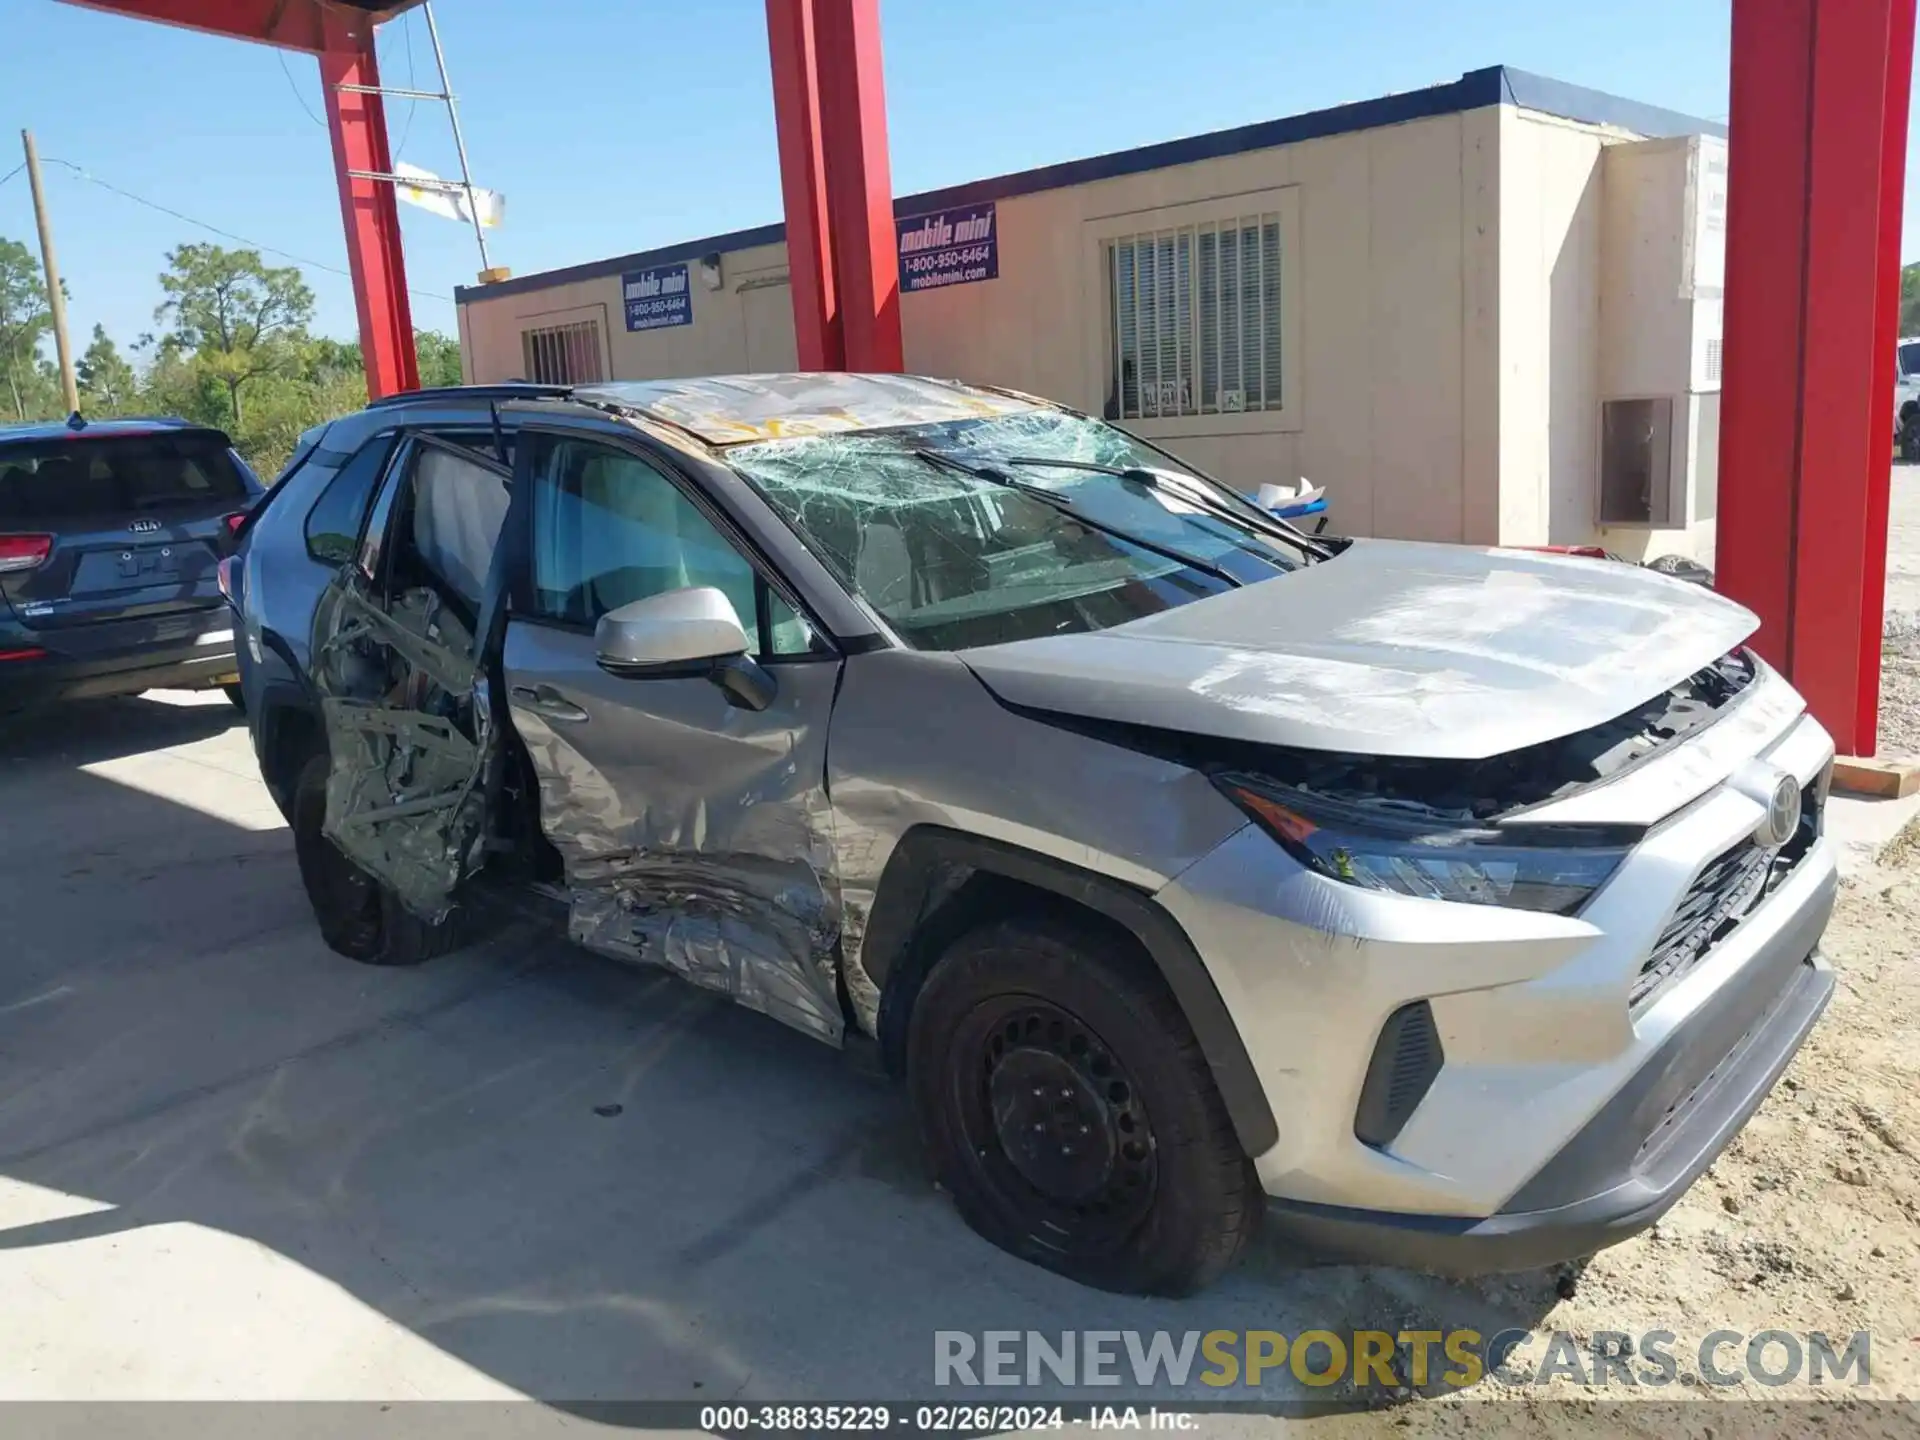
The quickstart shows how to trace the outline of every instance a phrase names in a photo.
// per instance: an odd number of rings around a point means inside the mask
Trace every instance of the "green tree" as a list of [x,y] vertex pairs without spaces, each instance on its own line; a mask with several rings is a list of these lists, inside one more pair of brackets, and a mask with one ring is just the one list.
[[1920,335],[1920,263],[1902,266],[1901,277],[1899,330],[1902,336]]
[[256,250],[229,250],[213,244],[184,244],[169,252],[160,283],[167,298],[156,311],[156,319],[171,323],[173,336],[181,350],[192,353],[200,369],[224,388],[231,424],[238,430],[244,423],[243,396],[248,386],[264,377],[288,374],[298,368],[300,346],[313,313],[314,297],[296,267],[267,267]]
[[138,389],[137,377],[130,363],[122,356],[102,325],[95,323],[90,343],[76,365],[76,377],[82,393],[84,406],[91,413],[106,415],[123,413],[133,408]]
[[42,384],[38,351],[40,341],[51,330],[51,318],[41,268],[32,253],[22,243],[0,236],[0,369],[4,369],[7,392],[16,420],[24,420],[40,409]]
[[132,347],[142,359],[139,371],[139,408],[151,413],[176,416],[217,428],[228,424],[226,388],[172,335],[157,337],[150,334],[141,336]]
[[318,337],[309,342],[303,353],[303,373],[311,380],[319,382],[344,373],[364,375],[360,346],[357,341],[342,341],[327,337]]
[[457,386],[463,383],[460,348],[457,340],[435,331],[416,330],[414,336],[421,386],[427,387]]

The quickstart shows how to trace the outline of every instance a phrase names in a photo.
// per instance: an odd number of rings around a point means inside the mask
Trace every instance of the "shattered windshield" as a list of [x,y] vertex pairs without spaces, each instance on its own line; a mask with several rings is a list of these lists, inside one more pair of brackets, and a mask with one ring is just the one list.
[[[1176,488],[1116,475],[1045,466],[1045,459],[1190,474],[1108,424],[1058,412],[1043,410],[884,430],[780,440],[731,447],[726,456],[843,581],[915,648],[949,650],[1055,634],[1103,629],[1295,569],[1306,559],[1300,550],[1249,525],[1216,514]],[[1213,494],[1211,482],[1188,481]]]

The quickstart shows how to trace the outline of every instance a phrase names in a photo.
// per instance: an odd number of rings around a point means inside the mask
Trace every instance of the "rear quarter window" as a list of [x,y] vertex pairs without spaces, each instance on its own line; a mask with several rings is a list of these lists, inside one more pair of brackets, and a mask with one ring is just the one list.
[[327,484],[307,516],[305,527],[306,548],[311,559],[337,567],[353,559],[371,497],[393,446],[394,437],[391,433],[378,436],[352,455]]

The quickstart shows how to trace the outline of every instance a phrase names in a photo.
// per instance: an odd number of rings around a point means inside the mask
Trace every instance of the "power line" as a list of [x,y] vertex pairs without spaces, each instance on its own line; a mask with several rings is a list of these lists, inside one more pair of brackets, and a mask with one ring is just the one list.
[[26,168],[23,162],[3,176],[0,176],[0,185],[4,185],[13,178],[21,173]]
[[[308,104],[289,68],[283,51],[276,49],[275,54],[289,87],[301,109],[312,122],[325,129],[325,122]],[[401,17],[402,33],[405,42],[409,90],[417,89],[415,58],[412,42],[411,11]],[[394,153],[396,160],[403,155],[413,125],[418,99],[409,96],[407,112]]]
[[[414,91],[417,87],[411,27],[411,10],[401,16],[402,31],[405,42],[408,73],[408,88]],[[399,141],[393,153],[396,161],[403,156],[406,144],[411,131],[418,102],[415,98],[409,97],[408,110]]]
[[301,93],[288,67],[284,52],[276,47],[275,54],[288,85],[301,109],[313,123],[325,129],[325,122],[315,114]]
[[[130,192],[97,177],[75,163],[52,157],[43,157],[45,163],[62,166],[83,180],[140,205],[254,249],[260,250],[303,265],[352,280],[351,273],[345,269],[253,240]],[[409,286],[409,293],[451,303],[453,297]]]

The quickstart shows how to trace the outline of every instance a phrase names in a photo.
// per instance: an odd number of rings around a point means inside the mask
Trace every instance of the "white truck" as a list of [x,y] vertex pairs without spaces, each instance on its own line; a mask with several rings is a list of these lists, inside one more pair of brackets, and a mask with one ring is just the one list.
[[1894,436],[1898,458],[1906,462],[1920,461],[1920,338],[1902,338],[1897,345],[1896,387],[1894,410],[1895,427]]

